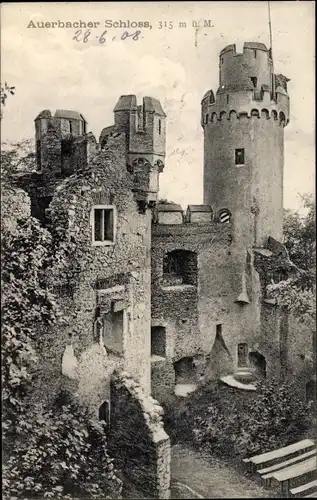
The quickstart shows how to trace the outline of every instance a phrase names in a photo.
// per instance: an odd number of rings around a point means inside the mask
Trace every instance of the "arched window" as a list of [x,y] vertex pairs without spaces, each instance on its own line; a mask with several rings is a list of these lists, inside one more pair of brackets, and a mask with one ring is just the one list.
[[278,115],[276,110],[273,110],[271,114],[272,118],[275,120],[279,119],[278,118]]
[[217,114],[216,113],[212,113],[211,120],[213,123],[217,122]]
[[286,118],[284,113],[282,112],[280,112],[279,115],[279,123],[282,125],[284,125],[286,121]]
[[220,120],[222,120],[226,118],[226,112],[224,111],[223,110],[220,114]]
[[209,114],[206,114],[205,119],[205,123],[207,124],[209,120]]
[[106,423],[107,427],[109,427],[110,423],[110,404],[108,400],[105,400],[99,408],[99,420],[100,420]]
[[252,109],[251,112],[251,116],[254,116],[259,118],[259,111],[256,109]]
[[219,222],[224,223],[230,223],[231,219],[231,214],[229,210],[228,209],[224,209],[220,211],[218,215]]
[[269,111],[266,109],[262,109],[261,113],[261,117],[267,119],[269,119],[270,115],[269,116]]

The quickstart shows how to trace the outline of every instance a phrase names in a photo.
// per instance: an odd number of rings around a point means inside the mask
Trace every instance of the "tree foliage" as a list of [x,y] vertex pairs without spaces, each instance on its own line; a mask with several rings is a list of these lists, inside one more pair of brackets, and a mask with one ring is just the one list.
[[[117,479],[111,459],[108,455],[104,429],[90,419],[86,410],[75,401],[54,404],[50,407],[36,408],[30,397],[41,368],[41,340],[53,326],[62,327],[64,319],[48,283],[49,271],[56,258],[51,234],[33,217],[26,216],[17,220],[14,229],[7,227],[2,229],[1,250],[2,305],[2,335],[1,366],[3,402],[2,413],[4,465],[3,472],[4,498],[10,500],[17,498],[62,498],[75,500],[75,498],[120,498],[121,481]],[[23,148],[17,147],[4,152],[6,179],[6,189],[10,189],[13,173],[28,167],[27,159],[33,162],[33,155],[29,156]]]
[[285,210],[284,217],[284,244],[288,251],[291,260],[299,268],[303,270],[309,271],[313,270],[316,265],[316,209],[314,200],[312,194],[304,194],[301,197],[303,207],[307,210],[307,214],[304,216],[297,211]]
[[289,210],[285,211],[284,224],[284,244],[289,254],[290,259],[298,268],[298,272],[289,277],[288,279],[272,285],[268,286],[268,292],[271,297],[277,300],[278,304],[284,307],[297,317],[304,321],[315,321],[316,315],[316,224],[316,212],[315,203],[312,195],[301,195],[303,205],[307,212],[305,216],[300,215],[298,211],[293,211]]
[[4,499],[9,500],[16,498],[45,498],[74,500],[78,498],[112,499],[121,497],[122,481],[117,477],[113,462],[107,452],[107,445],[104,430],[101,424],[91,420],[85,408],[81,407],[64,394],[60,394],[59,401],[56,401],[54,408],[40,408],[34,413],[29,413],[18,422],[20,438],[19,447],[14,449],[4,467],[3,473]]
[[[3,85],[1,82],[0,100],[1,104],[1,106],[5,106],[7,99],[9,95],[14,95],[15,93],[15,87],[8,85],[8,83],[6,81]],[[2,110],[1,108],[0,114],[0,118],[2,118]]]
[[299,439],[313,428],[313,408],[295,397],[291,386],[271,380],[259,382],[256,393],[248,393],[219,386],[215,388],[204,387],[187,398],[184,409],[179,414],[167,409],[165,419],[167,419],[167,431],[179,440],[191,442],[213,454],[222,455],[228,457],[244,457],[263,452],[286,445]]

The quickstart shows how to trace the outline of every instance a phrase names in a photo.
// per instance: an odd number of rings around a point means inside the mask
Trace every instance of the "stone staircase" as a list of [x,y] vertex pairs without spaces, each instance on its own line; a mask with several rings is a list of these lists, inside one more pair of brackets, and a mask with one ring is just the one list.
[[257,379],[256,373],[254,369],[248,366],[244,366],[246,367],[239,367],[234,371],[233,376],[237,381],[246,384],[250,384],[254,383]]

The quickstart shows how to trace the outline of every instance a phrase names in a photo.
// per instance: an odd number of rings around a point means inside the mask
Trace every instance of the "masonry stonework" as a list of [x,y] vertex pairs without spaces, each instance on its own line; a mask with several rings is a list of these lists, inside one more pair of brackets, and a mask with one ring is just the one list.
[[19,217],[19,202],[51,232],[55,247],[55,265],[46,273],[50,288],[56,295],[63,314],[63,323],[41,336],[43,364],[34,397],[53,398],[61,387],[69,387],[97,417],[103,404],[110,407],[110,441],[126,476],[135,486],[147,485],[158,498],[169,498],[170,443],[157,416],[161,410],[150,394],[163,403],[182,385],[195,387],[236,371],[239,367],[252,368],[258,377],[298,378],[300,390],[313,380],[311,357],[312,330],[291,319],[266,297],[266,285],[296,272],[282,243],[283,171],[284,128],[289,120],[289,98],[284,80],[274,75],[270,51],[261,43],[246,43],[242,54],[237,54],[234,46],[228,46],[220,53],[220,83],[215,96],[211,89],[204,95],[201,106],[201,122],[204,132],[204,205],[188,205],[186,212],[179,205],[158,203],[159,177],[165,166],[166,117],[159,101],[147,96],[139,105],[133,95],[121,96],[114,109],[114,124],[103,128],[98,141],[87,129],[87,122],[80,113],[68,110],[42,111],[35,120],[37,157],[37,171],[19,177],[12,210],[14,217]]

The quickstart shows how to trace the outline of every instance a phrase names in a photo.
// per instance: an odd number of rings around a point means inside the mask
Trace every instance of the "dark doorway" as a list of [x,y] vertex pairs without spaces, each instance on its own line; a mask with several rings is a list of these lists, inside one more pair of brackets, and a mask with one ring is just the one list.
[[151,355],[157,355],[155,356],[165,357],[166,355],[166,331],[165,327],[159,326],[155,326],[151,328]]
[[264,356],[258,352],[254,351],[249,353],[249,360],[251,367],[253,367],[258,377],[262,378],[266,378],[266,361]]
[[100,420],[106,423],[107,428],[109,427],[110,423],[110,404],[109,400],[105,400],[99,408],[99,420]]

